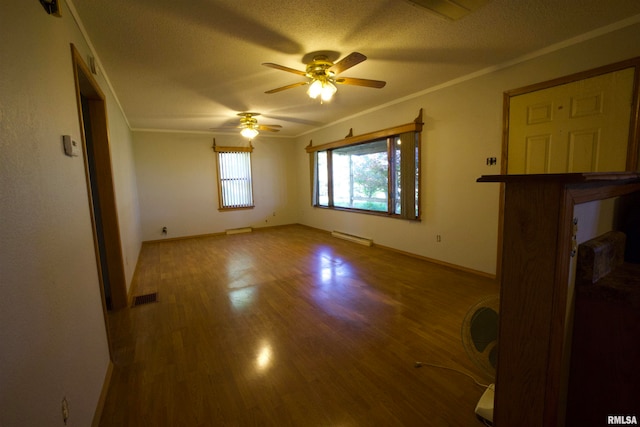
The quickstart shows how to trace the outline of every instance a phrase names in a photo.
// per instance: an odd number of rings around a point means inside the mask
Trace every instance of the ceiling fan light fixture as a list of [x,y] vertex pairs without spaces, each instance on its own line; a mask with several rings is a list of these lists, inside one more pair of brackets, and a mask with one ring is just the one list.
[[307,92],[310,98],[315,99],[322,93],[322,86],[323,86],[321,81],[316,79],[312,81]]
[[310,98],[315,99],[321,97],[322,101],[330,101],[337,90],[336,86],[332,82],[327,79],[314,79],[310,85],[307,92]]
[[[305,71],[298,70],[273,63],[264,63],[261,65],[306,77],[308,81],[302,81],[266,91],[264,93],[271,94],[301,86],[308,85],[307,94],[310,98],[315,99],[321,96],[321,103],[325,101],[330,101],[337,90],[336,84],[353,85],[374,88],[381,88],[385,86],[386,82],[382,81],[366,79],[346,77],[337,77],[340,73],[366,60],[366,56],[358,52],[353,52],[335,63],[329,59],[327,55],[321,54],[315,55],[310,63],[307,64]],[[467,0],[470,1],[491,1],[489,0]]]
[[324,101],[330,101],[337,90],[336,86],[332,83],[330,82],[326,82],[322,87],[321,95],[321,99]]
[[251,127],[246,127],[241,130],[241,135],[246,138],[251,139],[255,138],[259,133],[258,130],[255,129]]

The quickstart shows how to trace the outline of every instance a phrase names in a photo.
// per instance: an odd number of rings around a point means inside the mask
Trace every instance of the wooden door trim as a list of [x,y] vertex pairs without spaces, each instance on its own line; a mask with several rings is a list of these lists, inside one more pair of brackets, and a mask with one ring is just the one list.
[[[127,307],[126,277],[124,265],[114,186],[110,152],[110,146],[105,97],[88,67],[73,44],[71,44],[72,59],[77,102],[85,168],[85,173],[92,225],[94,236],[94,247],[98,269],[103,309],[108,330],[106,299],[104,292],[104,286],[101,270],[101,262],[96,227],[96,220],[93,209],[93,196],[99,200],[105,239],[105,252],[110,283],[112,306],[114,310]],[[96,176],[98,188],[98,194],[92,195],[87,152],[87,136],[83,125],[82,96],[88,98],[92,124],[91,136],[96,154]]]

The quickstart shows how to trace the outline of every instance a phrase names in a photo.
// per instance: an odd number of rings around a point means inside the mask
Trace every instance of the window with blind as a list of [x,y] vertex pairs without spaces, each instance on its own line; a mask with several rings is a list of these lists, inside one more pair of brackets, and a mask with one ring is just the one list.
[[344,210],[351,210],[406,219],[420,220],[420,134],[422,125],[421,114],[413,123],[356,137],[350,136],[343,140],[314,147],[307,147],[307,151],[311,154],[312,180],[312,198],[314,206]]
[[214,150],[217,156],[217,163],[219,210],[249,209],[254,207],[253,198],[251,163],[251,153],[254,147],[218,147],[214,145]]

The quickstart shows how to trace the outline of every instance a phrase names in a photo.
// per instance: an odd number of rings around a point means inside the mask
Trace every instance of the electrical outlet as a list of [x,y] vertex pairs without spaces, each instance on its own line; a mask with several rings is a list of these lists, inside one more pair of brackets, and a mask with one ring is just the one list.
[[69,418],[69,407],[68,402],[65,395],[65,397],[63,397],[61,406],[64,425],[67,425],[67,422]]
[[439,235],[436,235],[436,242],[440,243],[441,241],[441,235],[437,234]]

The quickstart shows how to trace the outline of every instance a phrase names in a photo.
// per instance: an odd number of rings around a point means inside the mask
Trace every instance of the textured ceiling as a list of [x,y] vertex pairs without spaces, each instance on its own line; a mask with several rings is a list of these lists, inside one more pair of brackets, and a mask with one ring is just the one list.
[[[252,111],[261,113],[260,124],[282,124],[281,136],[296,136],[338,120],[492,66],[498,65],[545,47],[622,20],[640,13],[640,0],[495,0],[457,21],[448,21],[404,0],[251,0],[66,0],[76,10],[97,53],[100,65],[111,82],[132,128],[207,132],[211,128],[237,124],[237,112]],[[331,51],[339,59],[354,51],[363,53],[369,59],[340,74],[344,76],[388,81],[383,89],[340,85],[334,100],[322,105],[306,96],[306,86],[266,95],[267,90],[304,80],[301,76],[261,66],[266,61],[304,71],[304,60],[315,51]]]

